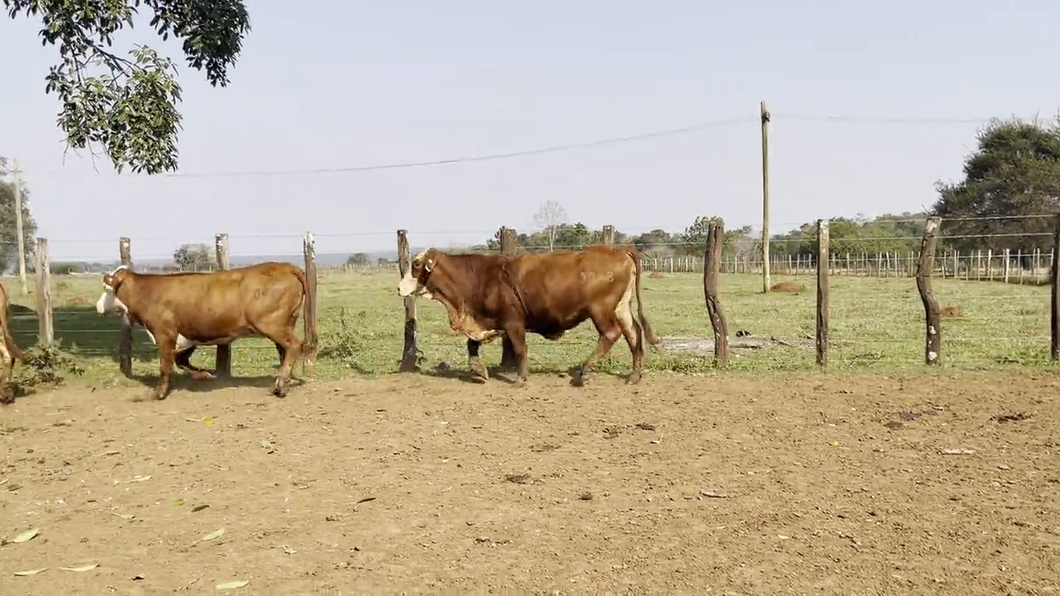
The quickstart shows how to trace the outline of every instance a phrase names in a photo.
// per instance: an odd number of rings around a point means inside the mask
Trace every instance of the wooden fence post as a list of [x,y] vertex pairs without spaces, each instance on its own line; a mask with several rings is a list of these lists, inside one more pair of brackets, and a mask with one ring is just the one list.
[[47,239],[38,237],[35,241],[36,300],[39,325],[39,343],[45,347],[51,346],[54,342],[54,331],[51,295],[50,272],[50,262]]
[[1051,347],[1050,354],[1053,361],[1060,360],[1060,273],[1060,237],[1060,214],[1057,214],[1054,228],[1051,270]]
[[602,229],[601,240],[603,245],[608,246],[614,246],[614,234],[615,230],[614,226],[610,225],[605,225]]
[[925,231],[922,241],[916,276],[916,283],[925,311],[926,327],[925,362],[930,365],[936,365],[940,363],[940,349],[941,345],[940,324],[940,309],[938,301],[932,292],[931,279],[938,233],[941,222],[940,217],[928,217]]
[[[501,227],[499,235],[500,237],[500,247],[502,255],[515,255],[517,247],[515,230],[507,227]],[[502,339],[502,350],[501,367],[508,370],[516,370],[518,366],[518,361],[509,337],[506,334]]]
[[[132,323],[126,311],[121,317],[121,324],[119,334],[119,365],[121,373],[129,379],[132,374]],[[121,237],[119,241],[119,246],[120,264],[132,270],[133,266],[131,255],[131,240],[127,237]]]
[[[220,271],[228,270],[230,266],[229,239],[228,234],[223,233],[215,235],[215,248],[217,269]],[[217,346],[215,365],[215,374],[219,377],[231,377],[231,344]]]
[[706,249],[704,255],[704,276],[703,280],[705,300],[709,318],[714,331],[715,347],[715,365],[721,367],[727,366],[729,353],[727,325],[720,300],[719,281],[723,247],[724,228],[722,224],[715,222],[709,224]]
[[315,370],[315,364],[318,347],[319,335],[317,313],[317,288],[318,282],[317,267],[315,257],[315,240],[312,232],[306,231],[303,237],[303,249],[307,290],[307,294],[304,299],[303,309],[304,327],[302,368],[303,374],[312,374]]
[[821,366],[827,366],[828,362],[829,328],[829,309],[830,303],[829,280],[829,220],[819,219],[817,223],[817,290],[816,313],[816,363]]
[[[401,362],[399,368],[400,372],[416,371],[418,352],[416,338],[417,315],[416,300],[415,296],[406,296],[404,300],[404,339]],[[397,233],[398,257],[398,268],[400,277],[403,278],[411,270],[411,255],[407,229],[399,229]]]

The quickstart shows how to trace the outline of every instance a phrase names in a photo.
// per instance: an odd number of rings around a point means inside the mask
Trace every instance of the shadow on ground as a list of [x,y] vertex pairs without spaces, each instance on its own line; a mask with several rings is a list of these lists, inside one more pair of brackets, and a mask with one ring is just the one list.
[[[99,315],[93,306],[76,305],[54,308],[54,336],[63,351],[76,358],[102,358],[112,363],[116,372],[119,366],[119,354],[118,347],[121,317]],[[263,392],[272,388],[279,366],[278,357],[270,375],[240,376],[202,380],[193,380],[189,374],[175,366],[171,380],[171,389],[198,392],[230,387],[262,388]],[[12,303],[9,307],[9,320],[14,341],[25,350],[39,342],[39,320],[34,309]],[[158,351],[142,327],[134,324],[132,358],[138,362],[158,365]],[[141,375],[133,374],[130,378],[148,387],[154,387],[158,382],[160,376],[156,373]],[[303,384],[304,380],[293,374],[288,386],[291,390]]]

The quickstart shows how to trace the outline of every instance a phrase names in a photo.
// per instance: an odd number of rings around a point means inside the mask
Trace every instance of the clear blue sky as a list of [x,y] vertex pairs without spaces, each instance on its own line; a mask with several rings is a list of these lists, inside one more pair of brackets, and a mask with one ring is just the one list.
[[[328,10],[291,11],[289,1],[249,1],[253,29],[227,89],[210,88],[201,73],[184,66],[177,44],[156,42],[145,26],[124,34],[121,43],[148,42],[179,60],[184,93],[180,165],[181,174],[340,167],[450,158],[584,142],[743,116],[748,122],[653,140],[489,162],[370,172],[258,177],[152,177],[114,174],[105,161],[95,174],[88,157],[63,156],[62,136],[55,126],[58,102],[44,93],[44,77],[59,55],[55,47],[42,47],[33,20],[0,18],[0,55],[5,55],[0,154],[21,160],[41,235],[50,239],[53,258],[114,258],[119,235],[132,236],[134,257],[168,256],[180,242],[211,242],[216,231],[232,234],[232,254],[298,253],[303,231],[317,232],[319,252],[390,249],[396,228],[408,228],[414,246],[480,243],[502,224],[526,231],[540,202],[561,201],[571,218],[596,227],[609,223],[626,232],[684,228],[698,215],[721,215],[729,225],[761,224],[761,194],[758,102],[764,98],[778,117],[771,130],[772,229],[778,232],[814,218],[920,209],[934,202],[933,181],[958,177],[979,125],[972,123],[901,124],[802,122],[780,117],[925,118],[1052,117],[1060,106],[1060,77],[1055,76],[1060,5],[1033,0],[1016,3],[961,1],[866,3],[827,0],[811,3],[761,1],[745,4],[685,0],[556,2],[318,2]],[[286,238],[241,238],[287,234]]]

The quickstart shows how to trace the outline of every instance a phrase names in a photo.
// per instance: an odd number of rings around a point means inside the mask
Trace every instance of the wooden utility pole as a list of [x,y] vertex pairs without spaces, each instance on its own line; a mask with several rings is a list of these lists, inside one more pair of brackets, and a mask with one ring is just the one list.
[[16,225],[16,230],[18,241],[19,274],[21,283],[22,295],[28,295],[28,287],[26,275],[26,261],[24,241],[22,205],[20,183],[20,173],[17,159],[12,159],[13,173],[13,190],[15,207]]
[[762,213],[762,243],[763,265],[763,293],[769,293],[771,286],[770,263],[769,202],[768,130],[768,124],[770,120],[770,113],[765,101],[760,101],[760,108],[762,161],[762,181],[763,191],[762,198],[763,202]]

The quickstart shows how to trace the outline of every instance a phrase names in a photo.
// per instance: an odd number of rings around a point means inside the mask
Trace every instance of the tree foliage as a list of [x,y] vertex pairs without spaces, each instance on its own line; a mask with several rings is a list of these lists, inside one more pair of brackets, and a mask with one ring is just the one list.
[[188,65],[205,73],[210,85],[224,87],[229,83],[228,73],[241,51],[243,38],[250,30],[249,18],[243,0],[114,0],[87,2],[48,0],[2,0],[11,19],[22,16],[41,19],[41,44],[58,46],[60,60],[46,75],[46,93],[57,95],[61,105],[57,124],[67,135],[67,146],[76,150],[102,148],[120,173],[126,166],[133,172],[159,173],[178,169],[177,138],[182,118],[176,106],[181,100],[181,88],[176,79],[174,62],[146,46],[136,46],[124,56],[112,49],[117,32],[131,27],[142,5],[152,12],[149,26],[165,41],[171,36],[183,40],[182,48]]
[[364,266],[368,264],[369,259],[369,255],[363,252],[359,252],[351,255],[347,258],[346,264],[353,266]]
[[[6,271],[17,267],[18,251],[18,241],[14,189],[14,183],[10,180],[0,180],[0,270]],[[30,192],[23,184],[21,190],[23,226],[23,237],[27,263],[27,271],[33,267],[34,242],[37,226],[31,214],[30,207]]]
[[213,262],[210,247],[204,244],[183,244],[174,252],[174,262],[181,271],[197,271],[208,270],[212,268]]
[[993,122],[978,134],[978,148],[966,159],[963,170],[964,179],[957,182],[938,182],[935,186],[940,195],[931,212],[944,218],[942,233],[946,246],[958,250],[970,250],[981,247],[988,236],[992,249],[1007,248],[1026,251],[1051,248],[1051,238],[1046,234],[1054,225],[1050,218],[1039,216],[1055,213],[1060,207],[1060,126],[1013,120]]

